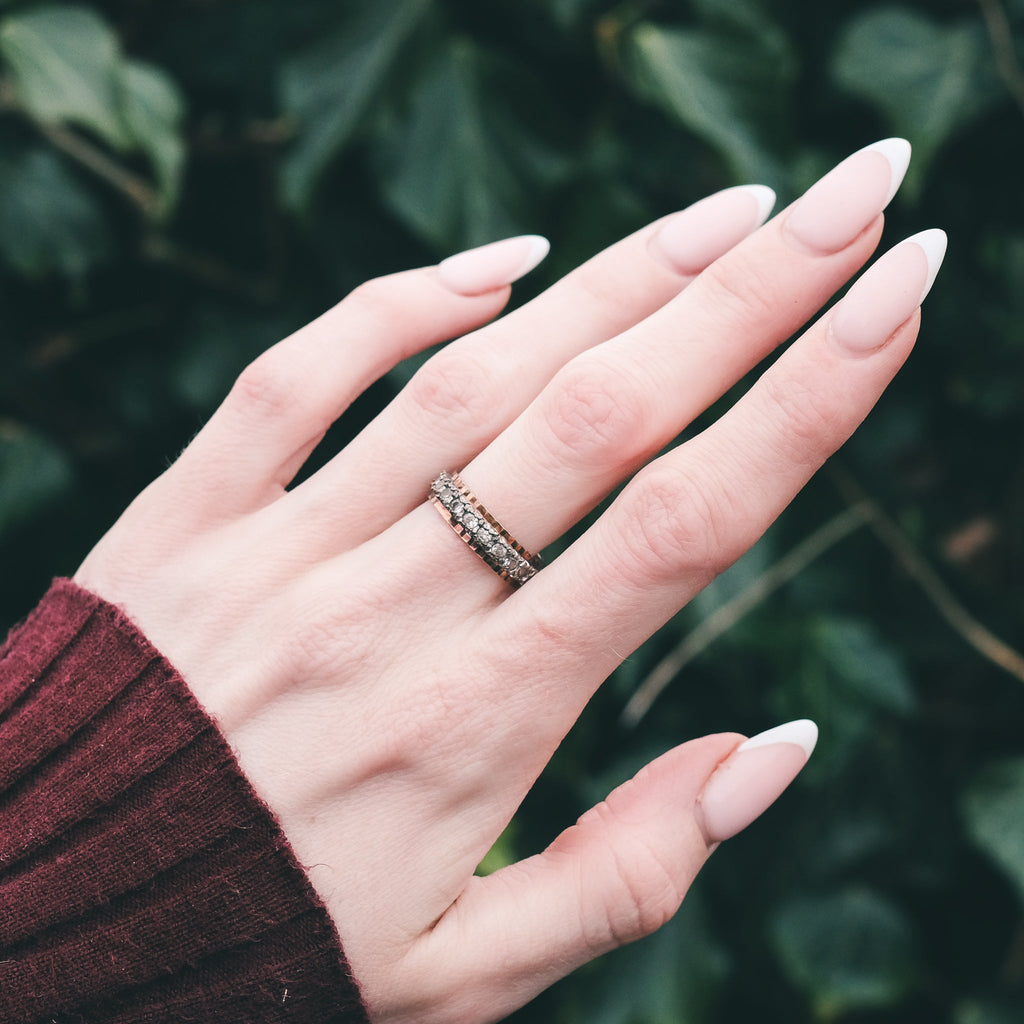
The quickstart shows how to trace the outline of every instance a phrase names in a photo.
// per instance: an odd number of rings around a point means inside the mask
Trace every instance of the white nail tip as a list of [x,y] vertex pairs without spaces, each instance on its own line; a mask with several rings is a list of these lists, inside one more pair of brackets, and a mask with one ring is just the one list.
[[933,285],[944,258],[947,247],[947,235],[942,229],[928,229],[906,239],[904,244],[913,243],[919,246],[923,251],[928,263],[928,275],[919,301],[923,302]]
[[901,138],[890,138],[872,144],[864,148],[861,152],[870,151],[877,152],[884,156],[890,164],[891,172],[891,180],[890,189],[885,202],[886,206],[892,201],[902,182],[908,168],[912,152],[911,144],[906,140]]
[[749,750],[759,747],[782,743],[788,743],[796,745],[803,749],[808,759],[816,746],[818,735],[818,727],[813,721],[804,719],[786,723],[760,733],[748,739],[738,747],[736,752]]
[[536,268],[546,257],[550,250],[550,242],[546,237],[538,235],[526,235],[521,237],[522,241],[528,243],[529,248],[522,265],[516,276],[516,280]]

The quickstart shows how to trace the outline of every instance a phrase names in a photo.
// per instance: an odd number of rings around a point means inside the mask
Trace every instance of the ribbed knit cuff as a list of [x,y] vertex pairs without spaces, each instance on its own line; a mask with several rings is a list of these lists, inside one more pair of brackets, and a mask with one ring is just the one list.
[[8,1024],[156,1024],[201,1021],[205,1024],[366,1024],[367,1019],[332,922],[300,868],[276,822],[239,770],[230,748],[175,671],[116,608],[62,579],[0,650],[0,1022]]

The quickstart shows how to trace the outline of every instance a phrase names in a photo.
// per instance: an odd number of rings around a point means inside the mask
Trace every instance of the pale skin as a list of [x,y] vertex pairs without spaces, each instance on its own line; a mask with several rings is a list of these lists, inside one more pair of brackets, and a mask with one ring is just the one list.
[[[835,228],[831,242],[796,230],[791,206],[706,268],[670,266],[651,246],[662,225],[651,225],[598,255],[524,308],[494,322],[511,293],[505,284],[461,295],[436,267],[372,281],[248,366],[214,417],[171,468],[141,495],[83,563],[77,582],[124,608],[176,667],[228,738],[246,775],[274,813],[334,920],[373,1021],[480,1024],[504,1017],[564,974],[608,949],[648,934],[672,915],[714,846],[733,832],[702,807],[707,781],[743,740],[732,733],[693,740],[667,753],[534,857],[483,879],[475,870],[593,693],[617,664],[755,541],[823,462],[857,427],[908,355],[918,332],[918,306],[934,261],[911,243],[843,314],[825,313],[714,426],[658,458],[651,458],[712,401],[809,319],[869,259],[881,235],[889,165],[862,160],[859,208],[821,202],[813,223]],[[626,489],[581,539],[522,589],[514,592],[458,540],[424,498],[440,469],[458,470],[495,515],[531,551],[544,548],[626,478]],[[292,490],[288,485],[328,427],[360,392],[402,358],[455,337],[371,425],[323,469]],[[781,771],[780,792],[804,760]]]

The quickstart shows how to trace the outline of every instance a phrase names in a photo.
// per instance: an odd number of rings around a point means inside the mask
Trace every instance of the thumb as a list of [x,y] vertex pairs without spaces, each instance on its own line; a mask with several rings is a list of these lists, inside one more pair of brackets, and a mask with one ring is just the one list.
[[501,1019],[578,966],[611,949],[651,934],[674,915],[691,883],[715,846],[744,828],[774,802],[804,766],[817,740],[817,726],[807,720],[789,723],[744,741],[734,733],[708,736],[676,747],[651,763],[565,831],[543,853],[484,878],[476,878],[431,934],[448,948],[433,950],[447,962],[459,964],[458,1003],[444,1020],[481,1022]]

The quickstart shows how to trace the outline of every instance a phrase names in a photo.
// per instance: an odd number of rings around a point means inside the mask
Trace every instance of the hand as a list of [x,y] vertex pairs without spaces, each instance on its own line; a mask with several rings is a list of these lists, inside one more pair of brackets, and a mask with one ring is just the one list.
[[[673,913],[710,850],[761,812],[803,766],[814,728],[797,724],[739,751],[739,735],[705,736],[668,752],[532,859],[480,879],[474,871],[581,710],[610,671],[758,537],[871,408],[914,344],[921,303],[942,257],[942,232],[927,232],[893,250],[773,364],[732,410],[692,440],[649,462],[682,428],[809,318],[868,258],[882,234],[882,212],[905,171],[909,147],[894,140],[855,154],[791,207],[741,242],[766,212],[765,189],[732,189],[641,231],[599,255],[525,307],[481,329],[505,305],[509,282],[541,253],[537,239],[519,239],[370,283],[253,363],[178,462],[141,495],[82,565],[77,582],[124,608],[179,670],[233,745],[243,769],[276,815],[330,912],[375,1021],[478,1022],[499,1019],[596,954],[652,931]],[[585,534],[523,588],[514,592],[461,542],[424,498],[440,469],[456,469],[497,518],[532,552],[549,544],[627,477],[624,491]],[[289,483],[333,420],[373,381],[401,359],[447,338],[462,336],[430,360],[388,408],[322,470],[289,491]]]

